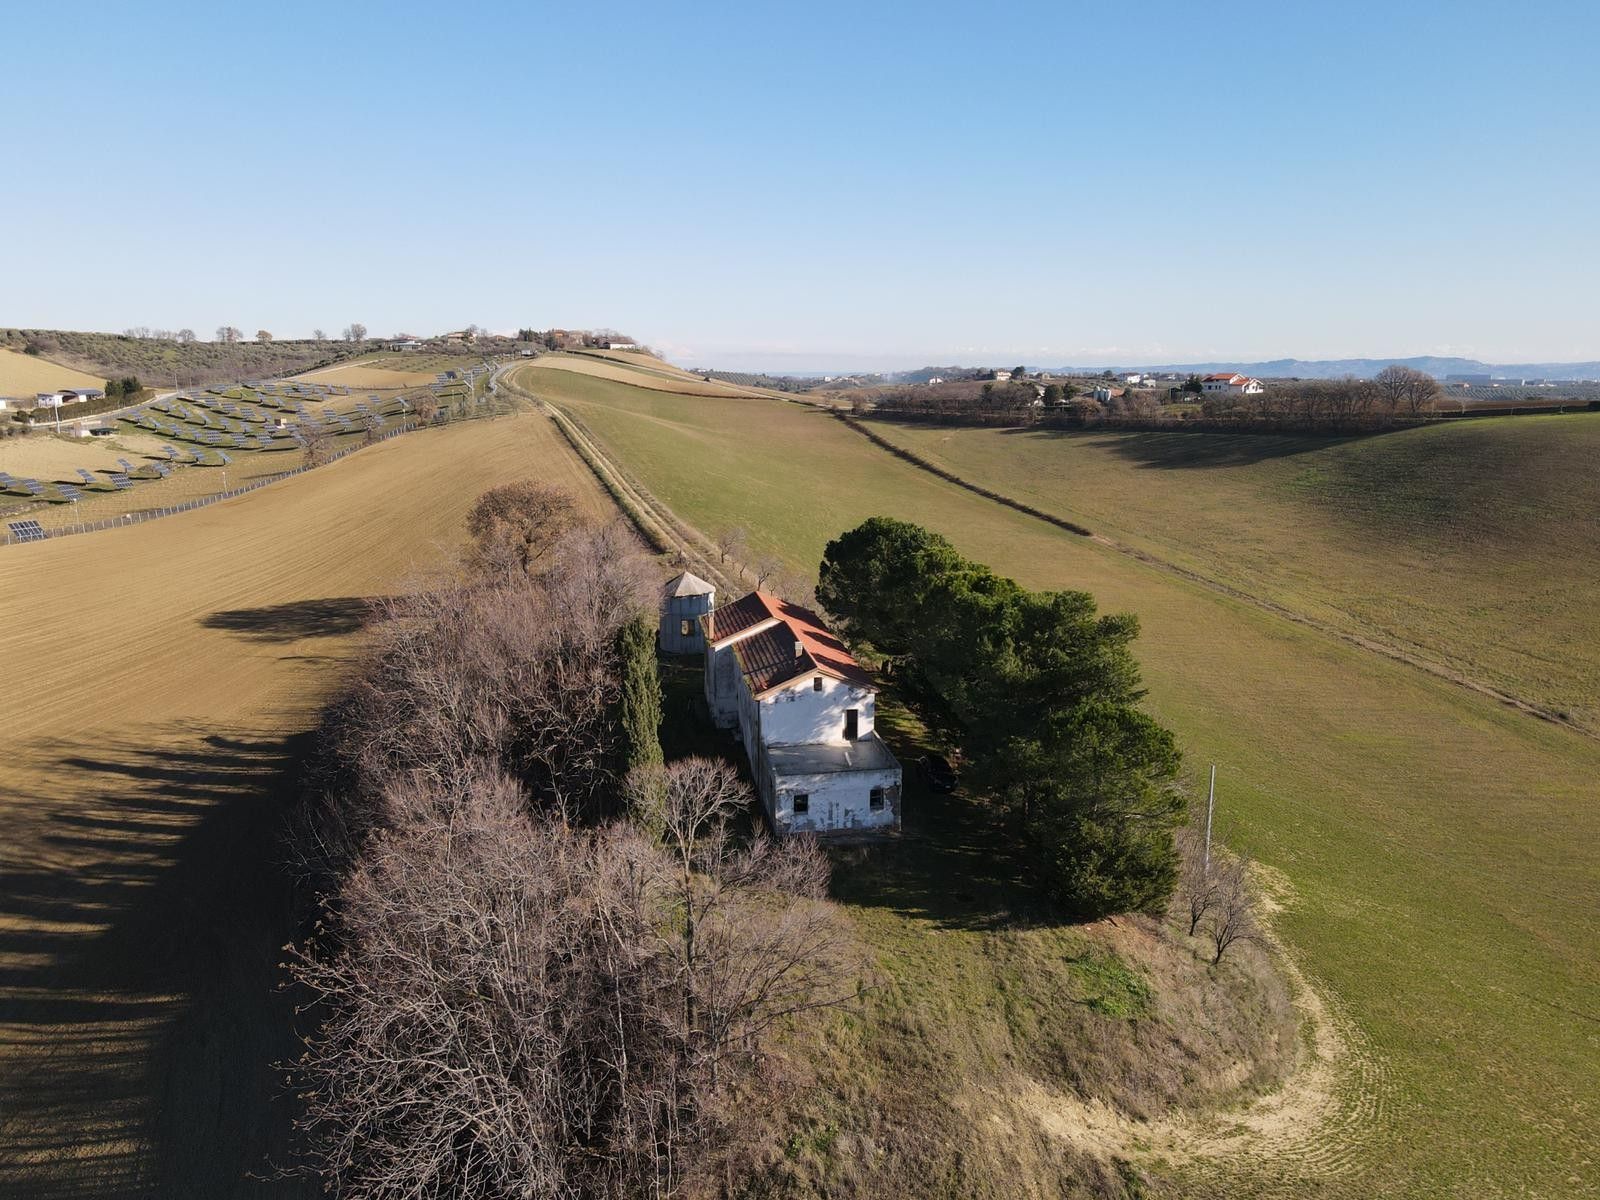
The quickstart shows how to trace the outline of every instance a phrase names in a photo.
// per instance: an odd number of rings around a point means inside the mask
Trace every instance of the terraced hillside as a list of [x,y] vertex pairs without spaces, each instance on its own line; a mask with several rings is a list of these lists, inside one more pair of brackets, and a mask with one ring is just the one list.
[[373,392],[335,384],[257,383],[162,396],[122,411],[110,424],[111,438],[79,438],[44,430],[0,443],[0,521],[32,520],[49,530],[91,528],[108,521],[135,519],[293,473],[307,461],[308,436],[326,436],[326,452],[335,455],[356,448],[368,439],[415,427],[425,410],[434,424],[510,411],[487,391],[488,371],[480,364],[451,378],[427,376],[423,383]]
[[[1600,983],[1600,929],[1592,908],[1600,887],[1599,743],[1416,669],[972,494],[891,456],[828,415],[786,402],[684,395],[551,368],[541,361],[518,372],[521,384],[577,414],[616,459],[679,515],[705,529],[746,526],[754,554],[775,553],[812,571],[828,538],[877,512],[913,519],[949,535],[963,551],[1032,586],[1086,588],[1108,609],[1137,612],[1144,630],[1138,646],[1154,712],[1177,731],[1192,767],[1220,763],[1220,824],[1283,880],[1281,924],[1309,976],[1347,1022],[1334,1106],[1311,1116],[1291,1106],[1255,1142],[1265,1151],[1207,1159],[1168,1149],[1154,1128],[1129,1131],[1130,1153],[1163,1158],[1202,1195],[1483,1197],[1598,1194],[1592,1158],[1600,1127],[1591,1089],[1600,1069],[1593,998]],[[1048,1094],[1010,1132],[1017,1138],[1091,1138],[1100,1124]],[[1126,524],[1148,539],[1181,540],[1181,527],[1158,529],[1162,511]],[[1193,470],[1182,477],[1201,512],[1224,502],[1205,494],[1211,474]],[[1132,492],[1144,473],[1132,444],[1123,452]]]
[[288,998],[276,992],[278,950],[296,931],[276,833],[285,769],[359,632],[364,600],[444,561],[461,536],[465,508],[488,485],[532,475],[575,490],[595,512],[610,512],[603,494],[544,417],[529,414],[417,432],[245,496],[132,528],[0,549],[0,662],[6,663],[7,721],[0,770],[0,1032],[0,1195],[33,1197],[286,1195],[297,1189],[271,1177],[285,1147],[285,1119],[271,1062],[293,1052],[286,1040]]

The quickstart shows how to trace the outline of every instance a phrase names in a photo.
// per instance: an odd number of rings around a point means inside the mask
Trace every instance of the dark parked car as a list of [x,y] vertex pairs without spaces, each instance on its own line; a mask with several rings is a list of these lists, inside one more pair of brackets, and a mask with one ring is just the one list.
[[922,772],[931,790],[944,793],[953,792],[957,785],[957,771],[946,758],[936,754],[927,754],[920,761]]

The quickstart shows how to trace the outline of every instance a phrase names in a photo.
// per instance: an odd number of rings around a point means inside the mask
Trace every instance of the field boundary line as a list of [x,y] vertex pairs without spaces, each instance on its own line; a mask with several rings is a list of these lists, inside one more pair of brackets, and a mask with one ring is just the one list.
[[643,538],[657,552],[680,554],[694,571],[728,593],[744,588],[744,565],[734,562],[737,575],[730,575],[719,563],[720,556],[709,539],[638,483],[603,450],[599,441],[577,416],[506,377],[499,381],[509,390],[542,408]]
[[920,469],[958,487],[1053,526],[1075,534],[1139,562],[1284,619],[1473,692],[1512,709],[1592,739],[1600,740],[1600,735],[1547,708],[1402,647],[1348,631],[1217,580],[1091,530],[1086,527],[967,480],[882,436],[848,413],[834,410],[832,415],[874,445]]

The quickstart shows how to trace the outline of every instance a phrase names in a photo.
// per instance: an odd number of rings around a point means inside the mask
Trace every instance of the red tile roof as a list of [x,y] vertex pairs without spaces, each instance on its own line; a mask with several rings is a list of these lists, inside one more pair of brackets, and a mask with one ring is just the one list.
[[732,603],[715,608],[704,617],[707,642],[717,642],[737,635],[766,620],[774,619],[777,615],[766,603],[762,593],[757,590]]
[[817,671],[865,687],[873,687],[872,678],[814,612],[767,593],[758,590],[708,615],[707,626],[708,640],[719,641],[752,628],[771,618],[780,622],[739,640],[733,648],[753,694],[759,695],[793,679]]

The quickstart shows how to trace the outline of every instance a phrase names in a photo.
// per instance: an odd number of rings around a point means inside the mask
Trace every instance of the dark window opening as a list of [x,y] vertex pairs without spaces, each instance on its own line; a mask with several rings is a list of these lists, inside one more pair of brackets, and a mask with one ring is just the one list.
[[885,790],[881,787],[875,787],[870,790],[869,797],[869,807],[871,811],[877,812],[883,809],[885,801]]
[[823,681],[821,676],[816,676],[813,680],[814,691],[819,692],[823,691]]
[[804,793],[799,793],[794,795],[793,800],[793,812],[796,814],[805,814],[809,812],[809,795]]
[[847,741],[857,740],[859,733],[859,709],[850,709],[845,711],[845,721],[844,736]]

